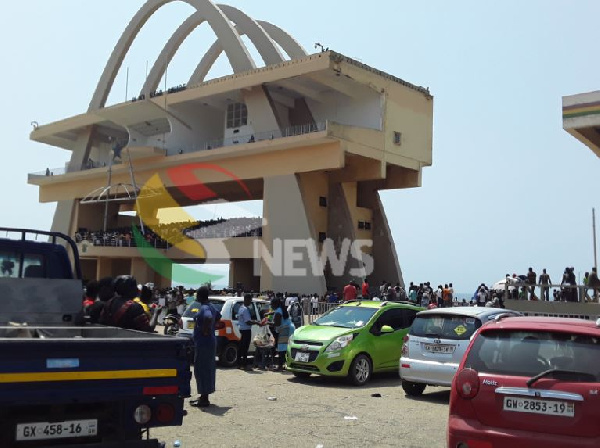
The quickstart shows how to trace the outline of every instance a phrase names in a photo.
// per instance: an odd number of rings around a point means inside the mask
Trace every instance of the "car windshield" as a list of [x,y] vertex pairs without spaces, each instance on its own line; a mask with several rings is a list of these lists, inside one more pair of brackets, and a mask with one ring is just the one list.
[[478,328],[482,325],[481,321],[477,318],[469,316],[434,314],[425,314],[427,315],[417,316],[413,324],[409,334],[414,336],[427,337],[432,337],[440,339],[463,340],[468,340]]
[[564,380],[573,381],[589,381],[590,375],[600,381],[600,338],[570,333],[496,330],[483,332],[475,341],[467,356],[465,366],[486,373],[533,377],[549,370],[556,370],[556,375],[551,374],[547,376],[560,379],[561,374],[568,372],[582,374],[578,376],[566,375]]
[[349,307],[337,307],[322,316],[315,321],[312,325],[325,326],[330,326],[348,328],[356,328],[364,326],[376,312],[378,308],[370,308],[355,306]]
[[[197,314],[200,309],[201,305],[198,301],[194,301],[186,310],[183,315],[183,317],[193,317]],[[209,303],[220,313],[224,305],[224,301],[220,300],[213,300],[209,299]]]

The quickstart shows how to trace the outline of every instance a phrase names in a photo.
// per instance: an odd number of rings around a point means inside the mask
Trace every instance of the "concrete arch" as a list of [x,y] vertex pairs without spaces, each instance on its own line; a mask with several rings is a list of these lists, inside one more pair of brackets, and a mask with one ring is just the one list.
[[210,0],[148,0],[134,16],[121,36],[111,55],[101,76],[89,106],[87,110],[92,111],[104,106],[117,74],[128,51],[135,38],[148,19],[161,7],[174,1],[183,1],[194,7],[207,21],[222,44],[235,73],[254,69],[255,65],[240,37],[222,11]]
[[[246,33],[261,55],[265,64],[269,65],[278,63],[283,61],[284,57],[279,50],[273,41],[258,23],[238,9],[227,5],[217,5],[229,20],[237,25],[235,29],[240,36]],[[174,56],[180,46],[193,30],[204,22],[203,16],[197,12],[191,16],[177,29],[163,49],[152,68],[143,86],[141,93],[147,95],[156,89],[165,71],[167,66]]]
[[[301,58],[308,55],[305,49],[290,35],[280,28],[265,21],[259,21],[257,22],[282,49],[287,53],[290,58],[295,59]],[[218,39],[210,48],[204,56],[189,79],[188,84],[195,84],[203,81],[223,50],[223,49]]]
[[258,23],[271,37],[274,41],[278,43],[291,59],[297,59],[302,58],[308,55],[307,51],[290,35],[282,29],[266,21],[258,21]]
[[140,94],[144,94],[148,97],[149,93],[155,91],[158,87],[160,80],[164,74],[168,65],[181,45],[192,32],[205,21],[202,15],[198,11],[186,19],[175,32],[171,37],[161,52],[148,75],[142,88]]

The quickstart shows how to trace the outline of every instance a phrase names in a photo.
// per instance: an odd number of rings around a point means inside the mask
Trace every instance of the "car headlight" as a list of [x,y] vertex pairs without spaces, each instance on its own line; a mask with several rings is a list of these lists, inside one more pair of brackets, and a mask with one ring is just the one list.
[[325,352],[337,351],[342,349],[349,345],[350,342],[354,339],[354,335],[352,334],[348,334],[350,335],[345,335],[337,337],[325,350]]
[[294,336],[293,334],[289,337],[288,341],[288,345],[293,344],[294,342]]

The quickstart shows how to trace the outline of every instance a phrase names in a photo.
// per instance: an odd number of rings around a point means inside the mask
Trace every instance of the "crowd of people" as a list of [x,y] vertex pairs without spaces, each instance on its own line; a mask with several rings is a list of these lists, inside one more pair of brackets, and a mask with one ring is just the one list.
[[[589,272],[585,272],[582,281],[578,284],[574,267],[566,267],[563,272],[560,283],[553,283],[545,267],[539,276],[530,266],[527,273],[522,275],[512,274],[513,275],[506,274],[505,279],[500,288],[497,287],[493,290],[502,292],[504,296],[513,299],[538,301],[589,302],[598,302],[600,297],[600,281],[597,274],[597,270],[594,266]],[[539,287],[539,297],[535,292]]]
[[[160,224],[151,228],[145,225],[142,231],[141,226],[135,226],[149,245],[156,248],[166,249],[182,241],[186,238],[196,239],[217,238],[252,237],[262,237],[262,218],[238,218],[224,219],[220,218],[203,221]],[[93,231],[83,228],[79,229],[75,236],[76,242],[88,242],[95,246],[118,247],[133,247],[137,246],[131,227],[122,227],[101,231]]]

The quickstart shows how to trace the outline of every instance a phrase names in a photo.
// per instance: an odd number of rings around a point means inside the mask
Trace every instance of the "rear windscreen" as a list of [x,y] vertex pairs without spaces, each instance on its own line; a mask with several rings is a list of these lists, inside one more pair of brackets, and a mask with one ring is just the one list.
[[600,338],[568,333],[549,332],[513,331],[485,331],[478,336],[468,354],[465,366],[486,373],[521,376],[533,376],[550,369],[565,370],[593,375],[596,380],[600,379]]
[[[194,301],[186,310],[183,315],[183,317],[195,317],[199,311],[201,306],[200,302]],[[210,300],[209,298],[209,302],[217,311],[221,312],[225,302],[221,300]]]
[[423,316],[417,316],[413,323],[409,334],[414,336],[438,338],[439,339],[464,340],[468,340],[481,325],[481,321],[478,318],[455,315],[441,315],[430,314]]

